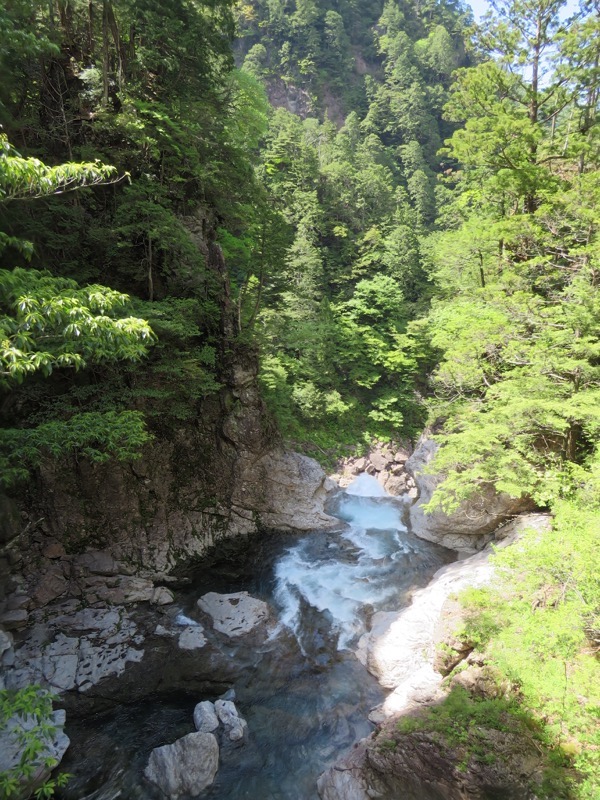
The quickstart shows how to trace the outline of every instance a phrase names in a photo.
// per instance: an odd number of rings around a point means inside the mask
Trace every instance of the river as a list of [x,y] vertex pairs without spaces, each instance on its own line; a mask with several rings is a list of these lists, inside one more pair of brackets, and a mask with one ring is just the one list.
[[[222,748],[220,766],[214,785],[199,796],[204,800],[316,800],[316,777],[374,728],[368,721],[368,712],[384,700],[384,691],[355,657],[353,649],[375,611],[398,609],[408,604],[412,590],[427,584],[434,572],[454,557],[452,552],[413,536],[407,529],[407,506],[402,500],[387,496],[373,477],[362,475],[345,491],[336,492],[328,511],[345,523],[336,531],[318,531],[293,537],[288,534],[265,537],[255,547],[249,563],[233,571],[229,562],[196,571],[191,586],[178,593],[176,612],[194,621],[198,616],[196,598],[208,591],[230,592],[245,590],[269,603],[276,613],[268,641],[230,644],[230,656],[247,664],[228,685],[234,691],[237,708],[248,724],[249,740],[243,747]],[[74,774],[61,797],[67,800],[158,800],[161,795],[141,777],[151,749],[193,731],[192,714],[197,701],[218,697],[193,695],[180,686],[176,690],[74,721],[66,727],[73,742],[62,767]]]

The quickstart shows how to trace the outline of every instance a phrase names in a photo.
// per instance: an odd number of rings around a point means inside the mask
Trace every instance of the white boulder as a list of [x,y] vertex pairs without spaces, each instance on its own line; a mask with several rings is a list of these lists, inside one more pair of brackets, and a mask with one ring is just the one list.
[[251,632],[269,618],[269,609],[266,603],[256,598],[252,597],[246,592],[227,594],[220,594],[211,592],[202,596],[198,601],[198,605],[202,611],[212,618],[214,629],[232,638],[241,636]]
[[219,760],[219,747],[214,735],[207,732],[193,732],[179,739],[172,744],[156,748],[151,753],[144,774],[148,780],[158,786],[170,800],[176,800],[184,796],[195,796],[212,784],[217,773]]

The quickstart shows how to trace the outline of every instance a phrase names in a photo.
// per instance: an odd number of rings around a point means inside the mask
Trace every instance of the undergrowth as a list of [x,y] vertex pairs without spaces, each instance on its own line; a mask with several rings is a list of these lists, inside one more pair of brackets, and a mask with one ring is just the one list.
[[530,531],[515,545],[498,552],[494,557],[498,577],[492,588],[466,591],[460,598],[467,612],[461,637],[486,653],[487,660],[518,689],[520,705],[539,725],[548,744],[558,756],[570,760],[580,776],[571,794],[579,800],[597,800],[600,796],[600,665],[598,657],[600,641],[600,519],[594,474],[575,496],[555,504],[553,529],[549,532]]

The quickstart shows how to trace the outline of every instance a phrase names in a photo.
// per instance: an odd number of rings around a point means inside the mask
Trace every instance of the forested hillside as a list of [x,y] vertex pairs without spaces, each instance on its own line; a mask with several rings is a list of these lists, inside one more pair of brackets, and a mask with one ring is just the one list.
[[[0,116],[5,136],[2,160],[3,267],[28,267],[2,276],[3,374],[3,442],[3,478],[7,482],[51,451],[55,455],[75,447],[93,458],[104,458],[107,451],[125,458],[148,437],[147,425],[164,431],[195,415],[197,401],[218,388],[223,354],[232,338],[224,271],[213,247],[217,225],[253,227],[253,218],[269,213],[264,192],[254,177],[251,161],[266,118],[266,101],[251,78],[232,69],[233,17],[227,3],[175,3],[170,7],[155,2],[110,4],[20,2],[5,4],[0,12],[1,60]],[[154,345],[142,367],[127,364],[142,351],[120,352],[108,341],[98,347],[92,344],[102,320],[125,314],[150,321]],[[47,178],[36,158],[50,165],[82,162],[108,164],[94,191],[84,188],[91,182],[69,165],[70,182]],[[125,299],[96,286],[130,293],[126,308],[120,309]],[[93,287],[79,293],[72,281]],[[81,326],[82,315],[93,319]],[[73,349],[78,358],[64,357]],[[196,231],[202,248],[189,231]]]
[[[437,156],[441,143],[456,127],[442,115],[454,68],[467,63],[465,33],[470,18],[465,7],[443,4],[419,8],[410,4],[341,4],[336,10],[308,2],[290,14],[277,4],[258,3],[238,8],[241,39],[238,48],[246,52],[242,68],[264,82],[268,95],[282,106],[272,115],[261,153],[259,173],[273,203],[288,224],[288,256],[277,272],[255,277],[262,289],[263,310],[255,327],[263,350],[263,384],[283,428],[294,438],[331,446],[345,436],[350,443],[375,434],[388,437],[391,429],[414,435],[425,420],[414,391],[420,370],[416,343],[407,337],[407,324],[425,309],[431,293],[422,250],[423,237],[434,228],[449,199],[449,191],[437,178],[447,165]],[[303,97],[301,118],[290,111],[289,96]]]
[[499,589],[471,597],[472,627],[468,632],[538,720],[561,773],[546,785],[547,797],[597,798],[600,575],[600,305],[598,264],[600,27],[597,5],[587,1],[571,14],[561,0],[501,0],[479,27],[461,2],[250,0],[233,6],[225,0],[9,1],[0,7],[0,393],[0,467],[3,486],[17,493],[44,458],[131,459],[153,436],[161,439],[196,418],[201,400],[220,391],[235,351],[259,355],[263,395],[283,435],[296,446],[332,460],[342,445],[364,445],[373,438],[414,440],[430,424],[443,445],[433,467],[446,478],[431,504],[449,510],[487,485],[554,513],[554,532],[501,557],[506,581]]

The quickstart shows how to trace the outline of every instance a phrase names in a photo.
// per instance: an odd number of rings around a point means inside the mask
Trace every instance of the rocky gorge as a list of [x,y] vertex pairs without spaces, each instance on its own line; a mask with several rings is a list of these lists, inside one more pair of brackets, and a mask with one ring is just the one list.
[[[11,585],[4,602],[1,663],[4,685],[13,689],[36,682],[60,693],[69,716],[109,708],[116,703],[140,701],[153,694],[179,690],[213,699],[229,689],[247,670],[263,669],[281,647],[276,611],[247,592],[207,592],[196,600],[191,616],[175,597],[187,580],[177,567],[240,540],[255,548],[256,531],[338,531],[344,524],[330,514],[336,483],[312,460],[273,445],[254,417],[238,410],[253,404],[252,381],[237,373],[243,402],[224,424],[223,444],[216,448],[222,466],[226,453],[237,453],[230,468],[240,479],[232,496],[200,510],[193,508],[191,483],[183,489],[158,478],[156,459],[135,466],[136,475],[122,471],[119,478],[100,469],[68,483],[47,472],[38,501],[39,524],[21,516],[22,532],[9,538],[6,552],[11,563]],[[433,667],[436,631],[452,592],[490,579],[489,549],[441,569],[430,585],[407,593],[405,610],[381,610],[366,618],[355,656],[391,695],[371,710],[370,721],[384,730],[396,716],[441,698],[441,676]],[[425,439],[411,455],[408,447],[377,445],[367,455],[348,459],[333,478],[343,487],[364,473],[395,496],[401,518],[406,513],[419,537],[420,505],[428,499],[430,477],[420,471],[431,455],[432,444]],[[415,762],[408,759],[403,772],[396,762],[378,771],[371,738],[352,750],[350,763],[342,759],[319,779],[319,793],[324,800],[366,798],[386,784],[386,770],[393,776],[391,793],[413,780]],[[510,526],[491,533],[516,510],[502,503],[486,507],[485,524],[459,527],[451,543],[466,554],[481,550],[495,537],[509,542],[516,533]],[[194,796],[211,784],[216,772],[212,768],[195,783],[180,782],[158,754],[146,775],[163,775],[162,793],[172,797]],[[197,722],[197,734],[185,734],[172,744],[182,764],[201,746],[211,764],[219,762],[219,748]],[[85,515],[66,517],[72,495],[88,485],[88,500],[96,502],[96,531],[85,530]],[[160,521],[141,514],[142,507],[160,492],[163,504]],[[26,540],[37,557],[25,563],[14,547]],[[435,540],[448,549],[454,522],[448,521]],[[423,800],[436,779],[427,775],[414,796]],[[170,517],[167,512],[183,493],[189,502]],[[118,516],[135,497],[135,528],[131,511],[124,520]],[[370,731],[366,705],[363,722],[353,730]],[[231,762],[230,740],[221,758]],[[247,736],[247,725],[240,724],[242,745]],[[332,661],[324,649],[316,660]],[[515,528],[537,520],[525,517]],[[179,463],[171,461],[172,477]],[[117,505],[107,503],[113,492]],[[68,530],[73,539],[59,534]],[[225,503],[236,500],[229,511]],[[386,520],[383,528],[397,524]]]

